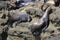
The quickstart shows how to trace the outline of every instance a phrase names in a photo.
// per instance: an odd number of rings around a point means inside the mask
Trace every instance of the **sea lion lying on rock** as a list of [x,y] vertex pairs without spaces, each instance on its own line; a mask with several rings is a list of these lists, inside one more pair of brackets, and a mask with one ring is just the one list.
[[23,22],[30,22],[32,20],[31,16],[27,15],[29,14],[23,13],[18,14],[20,13],[12,13],[14,14],[8,13],[8,16],[7,14],[8,19],[6,23],[2,23],[1,25],[6,25],[7,24],[11,26],[12,28],[13,23],[17,24]]

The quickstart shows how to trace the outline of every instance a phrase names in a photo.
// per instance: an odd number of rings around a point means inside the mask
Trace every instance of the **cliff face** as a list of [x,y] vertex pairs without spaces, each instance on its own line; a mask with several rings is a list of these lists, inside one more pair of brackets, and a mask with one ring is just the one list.
[[[32,17],[32,21],[31,22],[24,22],[17,25],[16,28],[14,27],[13,28],[9,27],[9,30],[8,30],[8,37],[7,37],[7,40],[35,40],[34,36],[32,34],[28,28],[30,24],[34,23],[34,22],[39,22],[40,20],[39,19],[45,13],[41,10],[41,6],[42,6],[43,2],[42,3],[39,1],[39,2],[35,2],[35,3],[31,2],[29,5],[20,8],[15,10],[10,10],[10,14],[17,13],[19,12],[19,13],[26,13],[27,12],[27,14],[29,14]],[[59,40],[60,38],[59,38],[60,36],[57,35],[60,35],[60,8],[59,7],[55,7],[55,6],[50,7],[53,9],[52,11],[54,11],[50,14],[50,24],[49,27],[46,30],[46,31],[41,33],[41,38],[42,38],[42,40]],[[1,3],[2,6],[1,8],[4,7],[2,10],[0,10],[0,24],[3,23],[7,22],[8,19],[8,17],[5,18],[5,19],[3,19],[1,18],[3,16],[3,14],[5,14],[8,15],[8,10],[5,9],[5,6],[3,6],[3,5],[6,5],[4,3]],[[3,38],[1,38],[1,34],[2,34],[4,28],[7,27],[8,25],[2,26],[0,25],[0,40]],[[13,26],[16,26],[13,24]],[[3,5],[2,4],[3,4]],[[56,38],[56,39],[55,39]]]

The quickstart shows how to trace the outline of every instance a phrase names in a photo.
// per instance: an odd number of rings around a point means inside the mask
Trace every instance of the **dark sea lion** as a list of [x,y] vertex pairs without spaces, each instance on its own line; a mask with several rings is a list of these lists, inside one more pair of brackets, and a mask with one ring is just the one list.
[[[29,27],[29,28],[33,35],[33,36],[37,37],[35,36],[39,37],[40,33],[43,31],[45,31],[45,30],[49,25],[49,16],[51,9],[51,7],[48,7],[45,12],[43,16],[41,17],[40,22],[36,22],[31,24]],[[38,40],[38,39],[37,38],[37,40]]]

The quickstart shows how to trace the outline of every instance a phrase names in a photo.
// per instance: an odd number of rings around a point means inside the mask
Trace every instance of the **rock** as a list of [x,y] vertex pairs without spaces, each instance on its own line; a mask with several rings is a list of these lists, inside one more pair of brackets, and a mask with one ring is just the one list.
[[59,26],[60,24],[60,15],[59,17],[60,13],[60,11],[59,13],[60,8],[56,7],[54,8],[53,7],[53,11],[54,9],[56,10],[54,11],[53,12],[50,16],[51,22],[54,23],[55,26]]
[[60,35],[57,35],[57,36],[45,39],[48,40],[60,40]]
[[40,17],[44,14],[43,13],[40,9],[36,8],[31,8],[26,10],[27,14],[34,15]]
[[[26,40],[35,40],[35,39],[29,29],[28,29],[29,24],[31,24],[31,23],[36,22],[38,21],[39,22],[40,21],[39,18],[36,17],[41,17],[43,15],[44,12],[41,10],[41,6],[42,6],[43,2],[41,3],[41,2],[32,2],[26,6],[23,7],[15,10],[11,10],[11,16],[13,14],[13,12],[16,12],[17,11],[18,12],[19,11],[19,12],[27,12],[27,14],[29,14],[30,16],[34,16],[32,17],[32,22],[25,22],[25,23],[21,23],[17,25],[15,28],[11,28],[9,27],[9,30],[8,30],[8,37],[7,37],[7,40],[24,40],[25,38]],[[52,10],[53,12],[50,14],[50,20],[51,21],[49,26],[45,32],[45,33],[42,33],[42,35],[41,34],[42,38],[44,37],[48,39],[44,39],[44,40],[60,40],[60,35],[57,34],[60,34],[60,8],[59,7],[56,7],[52,5],[52,8],[53,10]],[[6,5],[5,6],[3,2],[1,2],[1,4],[2,6],[0,8],[3,8],[3,10],[0,11],[0,24],[2,23],[5,23],[7,21],[8,17],[6,19],[1,19],[1,18],[5,11],[6,12],[5,14],[7,15],[8,14],[8,10],[4,10],[5,7],[6,7]],[[0,25],[0,40],[1,40],[1,33],[2,33],[2,31],[5,26],[2,26]],[[9,2],[10,2],[10,4],[12,4],[14,6],[14,4],[13,4],[16,0],[10,0]],[[6,26],[8,26],[7,24]],[[58,25],[56,26],[56,25]],[[11,2],[10,1],[11,1]],[[3,3],[3,4],[2,4]],[[25,5],[25,4],[24,4]],[[49,4],[50,5],[50,4]],[[10,7],[10,6],[9,6]],[[6,11],[7,11],[7,12]],[[20,13],[21,14],[21,13]]]

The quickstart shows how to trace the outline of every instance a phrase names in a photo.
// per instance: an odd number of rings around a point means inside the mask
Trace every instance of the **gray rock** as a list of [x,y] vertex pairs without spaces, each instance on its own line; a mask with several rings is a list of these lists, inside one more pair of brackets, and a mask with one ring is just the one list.
[[60,35],[57,35],[57,36],[50,38],[45,39],[47,40],[60,40]]

